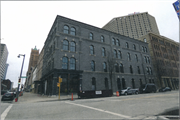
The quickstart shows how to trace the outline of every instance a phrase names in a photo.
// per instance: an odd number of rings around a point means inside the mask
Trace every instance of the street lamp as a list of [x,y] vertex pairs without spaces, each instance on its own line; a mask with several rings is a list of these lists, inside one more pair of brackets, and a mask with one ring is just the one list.
[[21,69],[20,76],[18,82],[18,87],[16,95],[16,103],[18,101],[19,91],[20,82],[19,84],[20,80],[21,81],[22,72],[24,63],[25,55],[24,53],[24,55],[20,54],[18,56],[19,59],[21,55],[22,57],[23,55],[23,60]]

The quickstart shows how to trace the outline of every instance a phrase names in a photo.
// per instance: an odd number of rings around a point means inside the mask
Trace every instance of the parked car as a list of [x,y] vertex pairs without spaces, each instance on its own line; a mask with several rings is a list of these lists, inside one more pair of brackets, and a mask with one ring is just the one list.
[[157,90],[155,84],[151,83],[147,83],[149,84],[144,84],[139,87],[139,92],[142,93],[149,93],[154,92],[154,94]]
[[4,93],[4,94],[1,99],[1,101],[8,100],[13,100],[14,98],[14,92],[8,92]]
[[3,94],[9,92],[8,90],[1,90],[1,95],[5,95]]
[[139,90],[137,89],[133,89],[130,87],[128,87],[120,91],[120,95],[124,95],[133,94],[138,94],[139,92]]
[[171,88],[169,87],[164,87],[160,89],[159,88],[159,92],[171,91]]

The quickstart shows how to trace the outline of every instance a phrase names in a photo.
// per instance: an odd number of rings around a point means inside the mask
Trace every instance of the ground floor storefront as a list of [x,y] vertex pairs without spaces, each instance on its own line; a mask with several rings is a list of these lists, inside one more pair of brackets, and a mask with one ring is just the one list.
[[179,78],[177,77],[171,77],[173,78],[168,77],[164,77],[161,79],[163,84],[162,86],[165,87],[169,87],[174,90],[179,89]]

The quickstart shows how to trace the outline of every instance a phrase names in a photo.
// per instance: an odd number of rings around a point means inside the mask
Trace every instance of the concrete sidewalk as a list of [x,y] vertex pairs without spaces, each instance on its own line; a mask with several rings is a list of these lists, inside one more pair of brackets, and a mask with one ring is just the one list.
[[[29,92],[25,92],[24,91],[23,96],[18,97],[18,102],[17,103],[32,102],[39,102],[54,101],[58,101],[67,100],[71,100],[72,99],[72,95],[60,95],[60,100],[58,95],[56,96],[57,95],[52,96],[42,95]],[[78,99],[78,95],[76,94],[74,95],[73,96],[73,100]]]

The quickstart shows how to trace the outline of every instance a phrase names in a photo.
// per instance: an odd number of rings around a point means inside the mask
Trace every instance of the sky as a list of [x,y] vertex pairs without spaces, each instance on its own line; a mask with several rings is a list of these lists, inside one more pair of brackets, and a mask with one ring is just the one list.
[[[1,43],[6,44],[9,53],[7,62],[9,65],[6,77],[6,79],[10,79],[14,84],[13,88],[18,86],[18,79],[20,75],[21,68],[23,59],[23,55],[20,58],[16,57],[20,54],[25,54],[25,60],[23,69],[22,76],[26,76],[26,74],[28,67],[31,49],[32,49],[36,46],[39,51],[41,51],[44,45],[44,43],[55,19],[57,15],[59,15],[91,25],[97,27],[101,28],[112,19],[116,17],[125,16],[132,13],[137,12],[141,13],[146,12],[155,17],[160,34],[177,42],[179,42],[179,20],[172,4],[177,0],[120,0],[118,1],[1,1]],[[24,83],[26,79],[22,78],[22,82]]]

